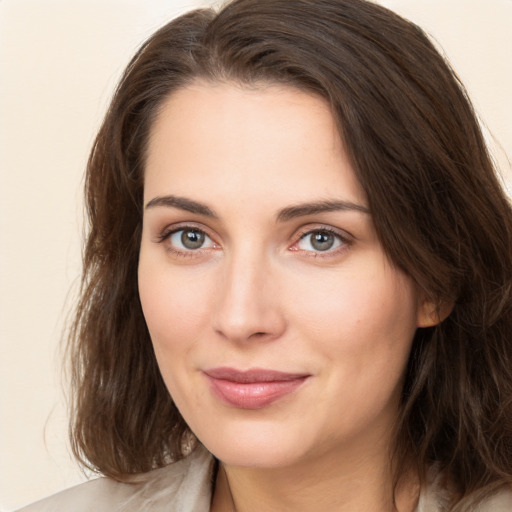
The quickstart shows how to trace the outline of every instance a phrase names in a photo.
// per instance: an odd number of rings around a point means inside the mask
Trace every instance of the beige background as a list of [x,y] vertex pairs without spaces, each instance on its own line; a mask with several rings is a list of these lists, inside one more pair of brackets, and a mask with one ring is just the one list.
[[[175,0],[0,0],[0,389],[0,511],[10,510],[84,479],[68,454],[65,405],[62,393],[60,337],[76,288],[80,263],[82,175],[88,151],[118,75],[142,40],[170,18],[191,7],[213,3],[208,1]],[[511,169],[504,153],[512,154],[512,27],[512,0],[381,0],[383,4],[405,15],[429,31],[441,45],[468,88],[478,111],[493,137],[489,137],[507,180]]]

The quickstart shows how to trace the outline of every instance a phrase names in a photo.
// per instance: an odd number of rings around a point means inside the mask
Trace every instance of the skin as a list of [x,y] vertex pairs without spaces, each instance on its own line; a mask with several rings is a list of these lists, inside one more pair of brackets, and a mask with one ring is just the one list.
[[[423,300],[411,279],[391,264],[378,241],[364,192],[356,178],[339,137],[329,107],[322,99],[288,87],[267,86],[249,89],[230,84],[195,83],[170,95],[152,128],[145,171],[144,218],[139,267],[140,298],[162,376],[180,412],[199,439],[221,462],[211,511],[252,510],[255,502],[259,511],[343,510],[392,511],[389,457],[393,422],[396,418],[404,370],[416,327],[431,325],[432,305]],[[204,371],[213,367],[262,368],[309,375],[302,385],[291,393],[263,408],[247,410],[224,403],[214,394]],[[290,210],[290,206],[340,200],[355,207],[322,211]],[[418,490],[412,485],[399,499],[400,510],[413,510]],[[205,233],[204,243],[194,250],[182,244],[183,229],[189,234]],[[333,243],[331,249],[319,250],[313,235]]]

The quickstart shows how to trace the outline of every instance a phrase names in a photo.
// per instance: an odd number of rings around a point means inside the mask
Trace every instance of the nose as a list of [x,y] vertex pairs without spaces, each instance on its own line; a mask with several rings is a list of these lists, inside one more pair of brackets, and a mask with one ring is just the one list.
[[221,336],[233,342],[242,343],[248,341],[270,341],[279,338],[287,328],[284,313],[270,263],[263,257],[253,257],[242,254],[229,257],[225,263],[224,271],[219,274],[219,293],[212,320],[214,330]]

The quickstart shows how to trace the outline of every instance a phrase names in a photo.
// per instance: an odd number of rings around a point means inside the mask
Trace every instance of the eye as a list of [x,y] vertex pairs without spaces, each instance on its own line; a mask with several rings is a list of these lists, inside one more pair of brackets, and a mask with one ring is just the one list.
[[183,228],[185,229],[180,229],[173,232],[168,235],[168,239],[171,246],[177,250],[186,251],[192,251],[211,247],[215,246],[213,242],[203,231],[192,228]]
[[331,251],[340,247],[345,241],[341,236],[336,233],[325,229],[316,230],[303,234],[297,244],[297,249],[307,251],[322,252]]

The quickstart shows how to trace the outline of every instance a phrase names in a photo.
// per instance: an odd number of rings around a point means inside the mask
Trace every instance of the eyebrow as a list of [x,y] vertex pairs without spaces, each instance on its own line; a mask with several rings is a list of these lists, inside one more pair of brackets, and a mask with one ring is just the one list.
[[203,204],[187,198],[170,195],[158,196],[152,199],[146,204],[145,208],[148,209],[156,207],[171,207],[183,210],[192,213],[201,215],[212,218],[217,218],[217,215],[207,206]]
[[280,210],[277,216],[277,220],[280,222],[285,222],[293,219],[299,217],[327,212],[338,211],[355,211],[366,214],[370,214],[369,208],[349,201],[331,200],[308,203],[304,203],[284,208],[285,209]]
[[[277,217],[277,222],[285,222],[293,219],[299,217],[334,211],[355,211],[366,214],[370,214],[370,210],[365,206],[348,201],[334,200],[321,201],[294,205],[279,210]],[[158,196],[152,199],[146,204],[145,208],[148,209],[156,207],[168,207],[180,209],[188,212],[212,218],[219,218],[209,207],[202,203],[187,198],[171,195],[165,196]]]

